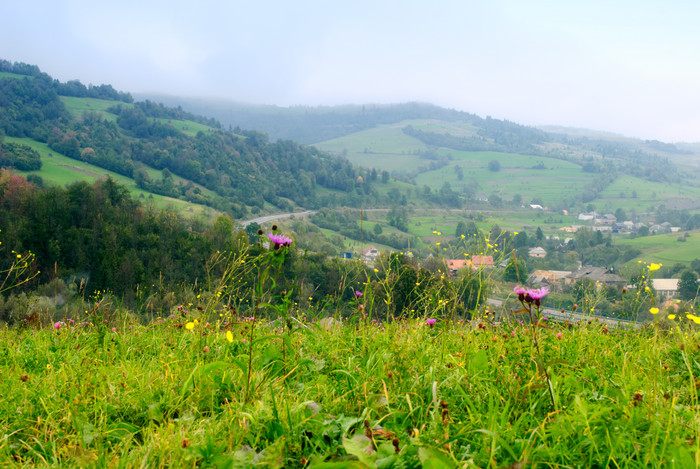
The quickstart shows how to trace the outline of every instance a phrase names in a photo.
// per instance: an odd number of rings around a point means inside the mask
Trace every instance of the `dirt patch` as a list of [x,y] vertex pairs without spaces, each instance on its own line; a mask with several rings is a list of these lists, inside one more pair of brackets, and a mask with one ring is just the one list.
[[107,177],[108,175],[109,174],[105,173],[102,175],[83,169],[78,168],[74,166],[68,165],[58,165],[61,167],[81,173],[90,176],[94,177],[99,179]]

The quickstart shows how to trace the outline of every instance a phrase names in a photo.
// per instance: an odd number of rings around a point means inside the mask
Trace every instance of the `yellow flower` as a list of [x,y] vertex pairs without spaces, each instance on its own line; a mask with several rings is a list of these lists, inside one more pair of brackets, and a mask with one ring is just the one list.
[[668,319],[673,320],[677,317],[675,316],[677,315],[671,314],[669,316],[668,314]]
[[194,322],[188,322],[185,327],[186,327],[187,330],[192,330],[195,326]]
[[662,265],[662,264],[651,263],[648,267],[649,271],[654,271],[659,269]]
[[653,308],[649,308],[651,309],[649,310],[651,314],[655,314],[654,315],[659,313],[659,309],[655,307],[651,307]]
[[231,331],[230,330],[226,332],[226,340],[230,342],[233,342],[233,335]]
[[465,237],[465,235],[463,234],[461,234],[461,238],[464,239]]

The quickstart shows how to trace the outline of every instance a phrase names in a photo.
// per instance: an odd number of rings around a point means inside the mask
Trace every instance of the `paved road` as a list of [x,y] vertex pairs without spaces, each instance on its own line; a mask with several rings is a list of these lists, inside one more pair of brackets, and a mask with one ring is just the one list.
[[[642,327],[642,323],[634,321],[619,319],[593,314],[578,313],[570,310],[563,310],[545,307],[542,311],[542,316],[555,321],[567,321],[572,322],[594,320],[611,327],[636,328]],[[504,300],[499,298],[488,298],[487,303],[495,307],[500,307],[504,304]]]
[[298,216],[309,215],[315,213],[315,211],[307,210],[307,211],[292,213],[286,213],[274,215],[270,215],[240,222],[244,228],[251,223],[256,223],[260,224],[274,220],[278,219],[287,218],[293,216]]

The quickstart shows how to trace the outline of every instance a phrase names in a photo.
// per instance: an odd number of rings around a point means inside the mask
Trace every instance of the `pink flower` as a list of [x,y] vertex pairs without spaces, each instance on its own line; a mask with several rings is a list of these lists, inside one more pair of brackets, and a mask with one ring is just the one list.
[[60,330],[62,326],[61,322],[55,322],[53,326],[55,330]]
[[538,300],[544,298],[549,292],[548,288],[547,287],[543,287],[539,289],[529,289],[526,293],[534,300]]
[[518,296],[518,300],[522,302],[523,301],[525,300],[526,292],[527,294],[527,289],[519,285],[514,288],[514,293]]
[[434,318],[428,318],[430,319],[426,319],[425,323],[430,326],[432,327],[436,322],[437,320]]
[[355,291],[355,294],[356,298],[361,298],[363,295],[364,294],[360,291]]
[[273,233],[269,233],[268,236],[275,246],[288,246],[292,244],[292,239],[286,236]]
[[557,339],[562,339],[563,335],[560,331],[559,333],[556,334]]
[[529,303],[533,303],[533,301],[536,306],[540,306],[541,303],[541,299],[545,297],[549,292],[548,287],[543,287],[539,289],[528,289],[525,294],[525,301]]

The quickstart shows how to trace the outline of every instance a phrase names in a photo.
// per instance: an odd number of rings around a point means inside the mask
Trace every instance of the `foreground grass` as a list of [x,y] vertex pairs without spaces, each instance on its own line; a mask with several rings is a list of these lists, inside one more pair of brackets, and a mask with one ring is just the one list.
[[[432,327],[416,319],[386,324],[374,321],[291,320],[292,332],[275,322],[257,321],[251,361],[249,336],[254,322],[241,318],[213,324],[178,316],[141,326],[125,319],[99,328],[69,322],[58,329],[5,329],[0,332],[1,412],[0,462],[3,466],[190,467],[200,466],[343,467],[695,467],[700,461],[698,393],[700,370],[700,334],[694,330],[672,329],[608,330],[595,322],[538,327],[542,358],[532,350],[532,329],[516,322],[493,325],[486,321],[438,322]],[[546,365],[556,403],[553,409],[542,370]]]

